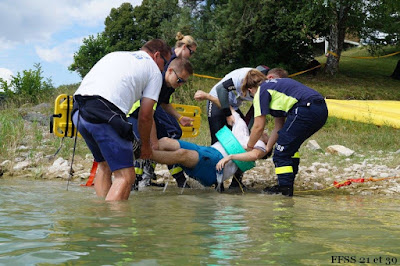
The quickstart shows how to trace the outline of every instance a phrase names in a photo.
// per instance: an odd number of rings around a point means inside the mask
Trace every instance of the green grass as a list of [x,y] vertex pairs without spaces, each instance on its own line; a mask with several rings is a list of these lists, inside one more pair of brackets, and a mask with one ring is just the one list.
[[[390,57],[371,59],[362,59],[350,58],[354,56],[369,56],[365,48],[354,48],[343,53],[339,65],[340,73],[333,77],[325,75],[321,73],[315,77],[305,74],[293,78],[319,91],[325,98],[338,99],[380,100],[400,100],[400,81],[390,78],[390,76],[395,68],[397,63],[400,58],[400,54]],[[323,65],[326,61],[326,56],[315,58]],[[390,54],[397,51],[391,48],[385,49],[385,54]]]
[[[400,58],[400,55],[385,58],[373,59],[356,59],[345,56],[368,56],[366,49],[353,49],[344,52],[340,62],[340,73],[333,78],[320,73],[315,77],[305,74],[293,78],[315,89],[327,98],[344,99],[367,99],[400,100],[400,81],[389,78]],[[325,126],[311,138],[316,140],[324,150],[329,145],[339,144],[354,150],[359,154],[364,154],[370,157],[382,157],[388,152],[396,152],[400,147],[400,130],[389,127],[356,122],[329,117]],[[33,124],[28,128],[20,114],[28,111],[33,106],[28,104],[23,107],[23,111],[12,104],[0,110],[0,162],[7,159],[13,159],[17,156],[14,149],[21,145],[29,145],[33,147],[32,152],[39,151],[39,146],[44,146],[46,155],[53,154],[61,144],[61,138],[51,135],[48,142],[44,142],[45,138],[37,124]],[[188,83],[177,89],[173,96],[173,102],[184,104],[201,106],[202,112],[202,122],[200,136],[187,140],[203,145],[209,145],[210,140],[206,110],[206,101],[198,102],[193,99],[194,93],[200,89],[207,92],[216,84],[217,80],[196,77],[192,77]],[[59,87],[50,95],[43,95],[41,101],[50,103],[51,108],[42,111],[45,115],[53,114],[54,102],[56,96],[62,93],[73,94],[79,84],[73,84]],[[73,147],[73,139],[64,139],[64,146],[61,150],[59,155],[66,159],[71,158]],[[300,151],[307,156],[305,160],[311,163],[321,157],[321,152],[306,151],[303,147]],[[89,152],[83,140],[78,139],[77,155],[83,157]],[[395,165],[400,165],[400,156],[398,153],[390,164]],[[268,128],[272,130],[273,124],[272,119],[268,118]],[[393,53],[394,49],[387,49],[386,54]],[[319,57],[319,62],[324,63],[325,57]],[[339,164],[343,163],[341,158],[337,158]],[[363,161],[363,156],[358,159]],[[242,111],[246,111],[247,105]]]

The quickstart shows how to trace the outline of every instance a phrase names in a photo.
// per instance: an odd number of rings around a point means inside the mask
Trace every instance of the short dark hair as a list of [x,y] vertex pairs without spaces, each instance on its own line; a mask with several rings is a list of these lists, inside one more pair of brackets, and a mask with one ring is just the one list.
[[282,68],[273,68],[268,71],[268,75],[271,74],[276,76],[280,78],[288,78],[288,72]]
[[172,68],[176,70],[176,71],[180,73],[183,70],[187,71],[189,75],[192,75],[193,73],[193,69],[192,65],[188,59],[184,58],[175,58],[174,61],[173,59],[168,67],[168,68]]
[[141,50],[146,50],[152,53],[159,51],[162,56],[167,58],[171,56],[171,47],[168,45],[167,45],[165,41],[161,39],[152,39],[144,44],[141,48]]

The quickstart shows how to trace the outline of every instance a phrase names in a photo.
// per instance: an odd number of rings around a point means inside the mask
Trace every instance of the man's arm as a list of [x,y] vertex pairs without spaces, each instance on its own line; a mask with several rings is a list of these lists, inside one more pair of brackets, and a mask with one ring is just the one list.
[[161,105],[164,110],[171,115],[176,119],[177,119],[180,124],[184,126],[191,126],[194,119],[190,118],[191,117],[182,116],[176,111],[170,103],[162,103]]
[[220,102],[218,98],[213,96],[208,93],[205,92],[201,90],[197,90],[194,96],[194,99],[198,101],[204,100],[208,100],[212,102],[213,103],[219,107],[217,108],[221,108],[221,106]]
[[275,120],[274,124],[274,128],[269,137],[266,147],[267,153],[271,151],[272,151],[274,145],[277,141],[278,137],[278,132],[283,126],[285,122],[285,117],[276,117]]
[[151,158],[152,152],[150,141],[151,132],[153,123],[153,106],[157,102],[149,98],[143,97],[141,100],[141,106],[139,111],[138,122],[138,128],[142,143],[141,152],[141,158],[146,159],[147,159]]
[[153,150],[158,150],[159,148],[159,142],[157,136],[157,132],[156,125],[154,120],[153,118],[152,129],[151,127],[150,142],[151,146]]

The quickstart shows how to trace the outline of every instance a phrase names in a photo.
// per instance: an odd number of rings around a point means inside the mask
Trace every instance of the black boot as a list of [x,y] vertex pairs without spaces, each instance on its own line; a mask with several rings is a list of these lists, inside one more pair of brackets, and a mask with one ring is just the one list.
[[221,193],[225,191],[224,187],[224,183],[222,182],[219,187],[217,182],[215,185],[215,190],[220,193]]
[[177,183],[177,186],[180,188],[189,188],[191,187],[187,184],[187,180],[183,172],[183,171],[178,173],[173,175],[173,176]]
[[284,186],[276,185],[271,187],[267,187],[262,191],[265,192],[267,194],[281,194],[287,196],[293,196],[293,186]]
[[132,191],[136,190],[137,191],[139,187],[139,183],[142,179],[142,175],[136,175],[136,178],[134,183],[131,188],[131,192]]

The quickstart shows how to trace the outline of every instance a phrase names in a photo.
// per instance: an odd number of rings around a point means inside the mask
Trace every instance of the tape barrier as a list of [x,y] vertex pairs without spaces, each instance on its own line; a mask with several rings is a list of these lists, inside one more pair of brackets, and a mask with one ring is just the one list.
[[[381,56],[347,56],[343,55],[340,57],[345,57],[359,59],[374,59],[390,57],[395,55],[400,54],[400,51]],[[327,53],[332,55],[333,56],[337,58],[339,57],[336,53],[332,51],[328,51]]]
[[288,77],[292,77],[303,74],[304,73],[311,71],[318,68],[322,67],[322,64],[319,65],[314,67],[306,70],[302,71],[292,74],[288,75]]
[[204,78],[211,79],[220,80],[223,78],[211,77],[213,76],[204,75],[193,73],[193,76]]
[[[307,72],[311,71],[317,68],[319,68],[323,66],[323,64],[316,66],[309,69],[292,74],[288,75],[288,77],[292,77],[303,74]],[[217,80],[221,80],[222,78],[215,77],[211,76],[198,74],[194,73],[193,76],[194,76],[202,78],[212,79]]]

